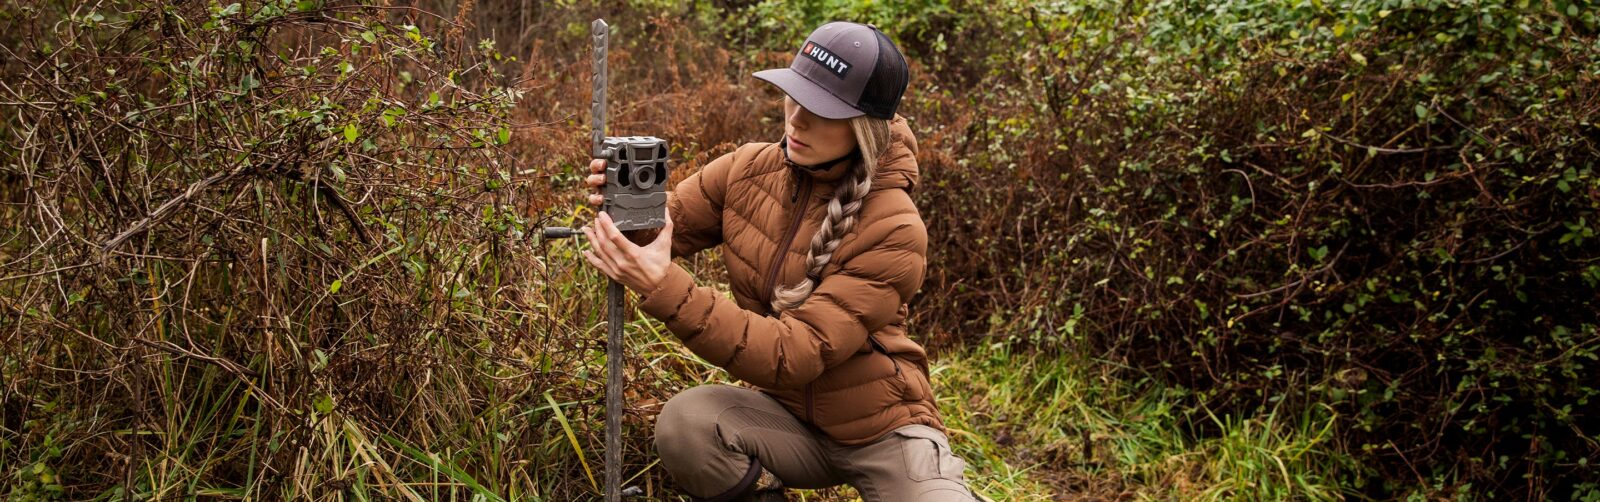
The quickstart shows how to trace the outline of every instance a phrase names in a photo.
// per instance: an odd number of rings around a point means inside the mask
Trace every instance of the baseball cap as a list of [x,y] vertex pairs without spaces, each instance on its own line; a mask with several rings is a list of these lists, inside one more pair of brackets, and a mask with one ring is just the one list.
[[831,119],[843,119],[863,115],[884,119],[892,119],[908,84],[908,68],[905,59],[892,41],[874,26],[848,22],[831,22],[816,29],[805,41],[789,68],[771,69],[754,73],[755,77],[776,85],[800,105],[818,116]]

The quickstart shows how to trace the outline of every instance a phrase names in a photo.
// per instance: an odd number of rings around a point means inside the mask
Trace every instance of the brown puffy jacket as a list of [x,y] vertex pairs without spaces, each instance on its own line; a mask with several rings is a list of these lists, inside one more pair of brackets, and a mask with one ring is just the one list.
[[774,317],[769,307],[775,284],[792,285],[803,278],[809,241],[820,225],[835,184],[848,173],[849,161],[818,172],[787,166],[778,143],[751,143],[717,159],[677,185],[668,206],[674,224],[673,255],[687,256],[720,243],[734,300],[709,287],[696,287],[693,278],[681,266],[671,266],[664,281],[643,299],[638,308],[659,319],[696,354],[773,397],[797,417],[843,445],[865,444],[903,425],[920,424],[944,430],[932,397],[925,350],[905,334],[906,302],[921,285],[925,273],[926,228],[908,193],[918,179],[914,138],[904,118],[896,117],[891,124],[892,144],[882,158],[854,229],[846,234],[812,295],[801,305]]

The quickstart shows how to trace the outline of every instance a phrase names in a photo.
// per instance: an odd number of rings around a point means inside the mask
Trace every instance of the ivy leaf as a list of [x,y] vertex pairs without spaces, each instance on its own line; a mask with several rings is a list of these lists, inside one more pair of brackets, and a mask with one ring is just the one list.
[[404,110],[397,107],[392,107],[385,110],[379,117],[380,121],[387,127],[393,127],[396,125],[398,117],[404,114]]
[[359,131],[355,123],[348,123],[343,130],[343,135],[346,143],[354,143],[359,136]]
[[256,79],[253,73],[245,73],[241,78],[239,85],[239,89],[241,93],[248,93],[253,90],[260,87],[261,85],[258,79]]
[[497,143],[503,145],[509,143],[511,133],[508,127],[503,127],[499,129],[497,136]]
[[1322,262],[1328,253],[1328,247],[1326,245],[1315,248],[1308,248],[1307,251],[1311,258],[1318,262]]

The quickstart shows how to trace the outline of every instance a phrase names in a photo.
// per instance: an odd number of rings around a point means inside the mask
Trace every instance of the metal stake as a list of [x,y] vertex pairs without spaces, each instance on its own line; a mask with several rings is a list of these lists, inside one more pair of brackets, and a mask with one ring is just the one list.
[[[605,480],[605,502],[620,502],[622,475],[621,417],[623,412],[624,360],[624,285],[611,278],[607,290],[607,321],[608,327],[606,363],[607,369],[606,397]],[[596,19],[592,24],[594,78],[592,82],[591,127],[592,157],[599,158],[608,155],[603,150],[607,113],[607,57],[609,26],[603,19]]]

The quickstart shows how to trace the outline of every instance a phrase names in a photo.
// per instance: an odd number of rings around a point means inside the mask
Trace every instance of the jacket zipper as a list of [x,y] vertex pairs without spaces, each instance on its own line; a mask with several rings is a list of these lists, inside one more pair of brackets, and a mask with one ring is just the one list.
[[[767,304],[770,312],[770,304],[775,298],[773,291],[783,261],[793,241],[808,207],[813,186],[812,180],[801,173],[791,170],[790,175],[803,178],[803,186],[795,192],[791,199],[791,203],[798,203],[794,208],[794,215],[771,265],[764,290],[768,293],[769,297]],[[805,390],[806,423],[812,423],[813,419],[814,398],[813,383],[807,383]]]
[[806,406],[806,423],[810,424],[813,423],[814,394],[813,389],[813,383],[807,383],[805,394]]
[[[769,295],[768,306],[769,312],[771,303],[775,298],[774,290],[778,273],[795,236],[799,230],[799,226],[809,204],[810,196],[813,186],[812,181],[807,175],[803,182],[803,187],[795,195],[792,200],[800,203],[795,207],[794,215],[771,265],[764,290]],[[791,176],[804,176],[800,173],[791,171]]]

